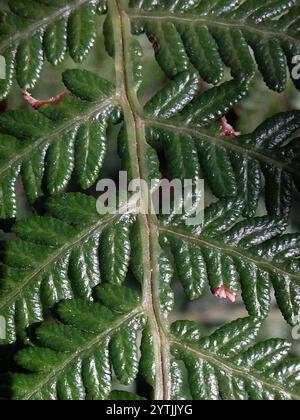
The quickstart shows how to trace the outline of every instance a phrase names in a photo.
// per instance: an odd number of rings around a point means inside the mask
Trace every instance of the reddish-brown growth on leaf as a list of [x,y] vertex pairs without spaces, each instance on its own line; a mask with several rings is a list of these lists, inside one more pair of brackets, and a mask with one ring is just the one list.
[[233,137],[237,137],[241,135],[241,133],[236,131],[235,130],[228,122],[225,116],[221,119],[220,123],[221,125],[220,129],[221,133],[222,136]]
[[234,292],[226,288],[225,287],[224,285],[220,285],[220,286],[214,289],[213,292],[214,296],[218,297],[221,299],[228,299],[232,302],[234,303],[236,301],[237,293]]
[[32,96],[26,89],[23,94],[23,96],[25,100],[29,105],[35,109],[39,109],[41,107],[45,105],[58,104],[63,100],[66,94],[65,92],[62,92],[56,96],[49,99],[43,100],[38,100],[33,97]]
[[160,51],[160,42],[158,38],[153,34],[150,34],[148,37],[148,38],[152,45],[156,54]]

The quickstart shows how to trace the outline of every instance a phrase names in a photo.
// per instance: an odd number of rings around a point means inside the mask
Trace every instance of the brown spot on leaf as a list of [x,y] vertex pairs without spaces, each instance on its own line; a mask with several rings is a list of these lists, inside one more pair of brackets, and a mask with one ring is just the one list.
[[43,100],[41,100],[35,99],[26,89],[23,94],[23,97],[28,104],[35,109],[39,109],[41,107],[45,105],[49,105],[58,104],[63,100],[66,94],[65,92],[62,92],[56,96],[49,99]]

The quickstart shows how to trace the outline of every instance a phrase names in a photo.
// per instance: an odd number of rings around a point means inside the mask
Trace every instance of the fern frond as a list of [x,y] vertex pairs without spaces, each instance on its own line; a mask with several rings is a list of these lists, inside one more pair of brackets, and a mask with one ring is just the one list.
[[[0,220],[17,219],[12,228],[13,240],[1,241],[0,316],[0,353],[11,350],[20,369],[9,378],[13,398],[52,400],[114,399],[135,400],[144,398],[135,394],[134,385],[142,377],[154,399],[300,399],[299,360],[287,359],[291,344],[283,340],[270,340],[251,346],[269,312],[273,285],[278,306],[289,324],[297,325],[300,312],[300,242],[298,233],[288,233],[292,199],[299,188],[299,110],[275,115],[251,133],[232,138],[220,132],[219,121],[248,94],[257,63],[269,87],[280,92],[286,87],[286,64],[292,69],[292,56],[299,53],[299,3],[293,0],[213,0],[130,0],[97,1],[93,0],[18,0],[9,2],[11,9],[0,14],[0,52],[6,56],[8,78],[0,84],[3,97],[8,92],[15,67],[21,87],[31,87],[40,73],[44,54],[53,65],[61,61],[67,48],[75,61],[83,59],[94,41],[96,12],[106,13],[103,29],[107,51],[115,65],[115,84],[85,70],[67,70],[62,77],[68,92],[60,103],[42,106],[29,112],[12,111],[0,113]],[[166,216],[158,206],[154,214],[144,214],[133,201],[127,207],[119,190],[118,210],[104,215],[97,214],[97,200],[86,193],[66,193],[70,186],[82,191],[91,188],[100,177],[107,145],[107,129],[113,124],[118,124],[118,153],[129,180],[146,180],[152,192],[142,192],[141,204],[147,207],[146,198],[157,192],[161,178],[191,180],[193,188],[203,177],[213,203],[205,209],[204,224],[187,224],[204,194],[194,189],[188,195],[195,200],[181,213],[183,201],[172,200],[170,212]],[[234,321],[206,337],[198,324],[186,321],[169,322],[176,319],[177,279],[189,300],[200,298],[208,286],[217,297],[228,297],[233,303],[240,292],[250,318]],[[146,33],[154,48],[158,62],[168,77],[149,100],[142,101],[141,89],[145,80],[143,49],[137,34]],[[16,181],[23,185],[34,216],[18,221]],[[230,66],[233,78],[229,81],[224,76],[225,66]],[[259,205],[263,190],[267,209]],[[202,79],[217,86],[202,85]]]
[[[245,0],[233,1],[212,1],[200,0],[179,2],[131,0],[128,12],[133,22],[133,29],[135,34],[146,33],[151,41],[155,40],[156,59],[167,75],[172,78],[185,70],[192,64],[199,72],[202,78],[209,83],[218,84],[224,77],[224,65],[228,66],[231,70],[233,77],[242,76],[252,78],[256,71],[255,61],[269,88],[279,92],[283,91],[286,87],[287,75],[286,69],[287,65],[293,70],[293,57],[299,54],[299,6],[296,0],[265,1],[263,5],[260,1]],[[295,83],[299,89],[299,81],[294,79]],[[254,50],[253,58],[249,47]]]
[[[14,398],[19,399],[47,400],[66,399],[106,399],[111,391],[112,368],[120,383],[127,385],[134,380],[138,372],[137,331],[142,331],[145,327],[145,317],[138,314],[138,307],[127,313],[111,312],[109,300],[106,307],[96,303],[86,303],[79,301],[67,301],[59,304],[58,311],[60,318],[64,323],[46,324],[37,329],[37,336],[41,347],[31,347],[18,353],[15,359],[23,368],[34,373],[28,374],[13,374],[12,379]],[[208,337],[203,337],[196,323],[187,321],[177,321],[172,325],[169,339],[171,343],[173,376],[172,386],[172,399],[178,399],[178,385],[184,374],[180,361],[184,363],[189,385],[189,392],[195,400],[261,400],[265,399],[290,400],[299,398],[299,379],[297,375],[300,363],[286,358],[291,346],[286,340],[273,339],[248,347],[259,333],[261,322],[254,318],[244,318],[224,326]],[[119,391],[113,391],[110,395],[110,399],[141,399],[130,393],[120,395]],[[290,370],[292,366],[296,373],[291,375]],[[126,293],[124,288],[120,289],[122,293]],[[153,358],[147,362],[153,364]],[[101,286],[98,290],[101,296]],[[114,293],[112,287],[110,293]]]
[[[124,281],[127,274],[130,253],[129,228],[133,221],[133,217],[124,215],[120,218],[110,215],[100,217],[97,212],[95,199],[78,193],[60,197],[49,201],[48,206],[50,213],[48,217],[37,217],[17,222],[13,229],[21,240],[15,241],[8,241],[5,246],[2,270],[0,308],[1,315],[7,320],[7,327],[6,342],[13,343],[17,337],[26,341],[28,336],[28,327],[44,319],[48,312],[61,300],[75,297],[92,300],[92,289],[101,281],[113,284],[120,284]],[[116,253],[111,253],[112,247]]]
[[[14,398],[19,399],[65,400],[100,399],[107,399],[110,394],[112,383],[111,363],[117,377],[121,383],[127,385],[133,382],[138,370],[138,357],[137,334],[143,329],[144,321],[139,308],[139,297],[137,293],[121,286],[106,287],[105,300],[106,306],[96,303],[89,303],[85,301],[66,301],[59,304],[58,310],[61,320],[68,324],[46,324],[37,329],[37,336],[41,347],[31,347],[18,353],[16,360],[22,367],[36,373],[29,375],[15,375],[13,379],[13,386]],[[129,292],[132,296],[131,305],[128,305],[128,311],[124,311],[122,296],[116,297],[115,292],[125,295]],[[114,301],[114,307],[112,311],[108,298],[113,297]],[[101,298],[101,286],[97,291]]]
[[[17,335],[27,341],[27,327],[42,320],[49,309],[62,299],[77,297],[91,299],[93,287],[101,281],[119,285],[125,280],[129,264],[137,280],[143,280],[138,253],[129,251],[139,243],[139,233],[136,227],[129,230],[133,218],[123,216],[119,221],[111,216],[112,222],[97,215],[95,199],[83,196],[68,194],[60,199],[51,199],[49,207],[54,217],[34,218],[18,222],[13,229],[21,240],[17,241],[8,241],[5,248],[0,307],[2,315],[8,319],[7,342],[14,342]],[[211,205],[205,212],[205,225],[202,232],[199,227],[191,229],[177,219],[165,220],[160,227],[162,244],[172,250],[177,275],[189,299],[199,299],[208,283],[213,291],[221,287],[232,293],[238,293],[241,287],[243,299],[250,316],[266,317],[270,308],[271,284],[274,288],[278,304],[286,320],[293,325],[300,310],[299,291],[299,234],[282,235],[287,227],[285,219],[268,217],[247,219],[239,222],[244,206],[243,200],[233,199]],[[160,290],[161,310],[167,315],[173,308],[173,293],[170,287],[174,272],[167,252],[160,251]],[[69,208],[64,204],[67,200]]]
[[[97,181],[104,160],[106,148],[106,133],[109,125],[120,122],[122,114],[122,106],[115,88],[110,82],[85,70],[67,70],[63,75],[63,81],[70,92],[60,104],[41,107],[38,112],[20,111],[11,111],[0,115],[0,147],[4,154],[0,161],[0,173],[2,202],[0,202],[0,219],[14,219],[17,214],[17,204],[15,191],[18,175],[21,175],[30,204],[34,205],[43,195],[53,195],[65,190],[74,172],[78,183],[82,189],[88,189]],[[247,80],[240,84],[236,79],[199,95],[196,89],[199,78],[195,72],[187,72],[175,78],[174,86],[163,88],[158,94],[162,101],[170,96],[171,102],[164,105],[172,116],[181,110],[180,121],[195,127],[206,125],[216,120],[225,113],[246,94],[248,86]],[[188,92],[188,96],[174,108],[171,107],[180,96],[184,98]],[[153,98],[154,106],[160,99]],[[203,105],[207,102],[211,103],[209,107]],[[190,122],[188,115],[194,116]],[[187,82],[182,84],[183,78]],[[152,107],[150,102],[148,109]]]
[[[220,116],[226,112],[218,95],[215,102],[210,97],[214,90],[204,93],[201,97],[206,106],[198,106],[199,123],[193,104],[196,99],[183,109],[180,98],[186,98],[189,94],[188,88],[183,89],[183,75],[179,75],[177,79],[151,99],[145,106],[147,133],[147,139],[153,147],[164,152],[169,169],[174,176],[173,167],[177,177],[182,178],[183,173],[178,174],[178,166],[185,155],[195,155],[194,172],[202,171],[214,195],[219,198],[238,196],[244,197],[247,204],[243,211],[245,215],[254,216],[263,190],[267,209],[269,214],[287,216],[291,210],[293,191],[298,190],[300,174],[298,146],[299,139],[292,137],[300,127],[300,111],[295,111],[278,114],[266,121],[251,134],[240,136],[234,139],[222,136],[214,130],[202,130],[201,126],[208,123],[204,116],[203,112],[213,118],[218,112]],[[229,101],[230,95],[229,86],[223,83],[224,95]],[[179,113],[175,107],[167,106],[174,100],[180,109]],[[187,124],[185,115],[190,115],[191,120]],[[162,108],[160,104],[164,104],[167,109]]]
[[202,230],[198,227],[187,227],[184,222],[164,220],[161,226],[161,239],[172,251],[179,279],[189,299],[199,299],[208,283],[213,291],[221,287],[236,294],[241,286],[243,299],[250,315],[258,317],[265,317],[268,313],[270,305],[270,288],[273,283],[278,304],[285,318],[289,323],[294,324],[300,310],[299,289],[299,272],[300,238],[298,234],[283,235],[287,226],[286,219],[271,217],[257,217],[240,221],[244,206],[244,202],[239,199],[230,199],[217,202],[206,209],[204,217],[205,223]]
[[44,64],[45,56],[51,64],[57,65],[63,61],[67,51],[75,62],[79,63],[83,61],[93,46],[96,38],[96,14],[105,13],[107,8],[106,0],[21,0],[9,0],[10,10],[2,12],[0,23],[0,54],[6,58],[6,79],[0,81],[0,99],[5,98],[9,92],[12,85],[15,73],[19,86],[24,89],[34,88],[40,76]]
[[[283,340],[273,339],[248,347],[257,335],[261,323],[254,318],[240,319],[222,327],[207,338],[200,336],[196,323],[185,321],[179,321],[172,325],[172,331],[175,336],[172,350],[176,360],[182,360],[186,369],[192,398],[198,400],[299,400],[299,380],[297,372],[299,371],[299,362],[286,358],[291,345]],[[291,373],[292,368],[295,373]]]
[[70,92],[59,105],[48,105],[41,108],[40,112],[22,111],[11,111],[0,115],[0,130],[6,134],[0,134],[0,148],[1,152],[0,163],[0,194],[2,199],[0,203],[0,219],[7,219],[14,218],[17,213],[17,204],[15,192],[17,175],[21,175],[27,196],[32,205],[44,195],[55,194],[63,191],[68,184],[74,171],[79,186],[84,189],[91,187],[98,179],[105,157],[107,141],[106,134],[109,126],[119,121],[120,117],[120,110],[114,102],[115,90],[114,86],[105,80],[93,74],[83,70],[69,70],[64,73],[63,79]]
[[[251,215],[255,213],[261,192],[265,184],[267,210],[271,213],[287,215],[290,211],[292,194],[295,184],[299,186],[298,153],[296,140],[286,145],[286,141],[299,127],[299,115],[297,111],[278,115],[258,128],[252,135],[241,136],[236,140],[224,138],[203,130],[203,126],[215,121],[226,112],[246,94],[249,82],[236,80],[227,82],[200,95],[197,92],[199,77],[194,71],[188,71],[179,75],[158,93],[146,104],[144,120],[147,127],[147,138],[153,146],[157,146],[157,137],[160,144],[166,145],[181,132],[179,141],[188,144],[195,142],[194,146],[199,156],[199,163],[215,195],[221,198],[244,194],[248,204],[244,214]],[[2,219],[13,219],[17,213],[17,204],[15,191],[18,175],[21,175],[30,204],[36,203],[44,194],[51,195],[63,191],[67,186],[74,171],[79,186],[84,189],[90,188],[97,180],[104,160],[106,147],[106,132],[109,125],[120,121],[121,111],[113,85],[98,76],[83,70],[69,70],[64,73],[63,80],[72,95],[67,95],[60,105],[48,105],[41,108],[39,113],[19,111],[8,112],[0,116],[0,127],[3,133],[0,137],[0,147],[3,152],[0,162],[1,195],[0,214]],[[170,154],[169,161],[176,159],[175,155]]]

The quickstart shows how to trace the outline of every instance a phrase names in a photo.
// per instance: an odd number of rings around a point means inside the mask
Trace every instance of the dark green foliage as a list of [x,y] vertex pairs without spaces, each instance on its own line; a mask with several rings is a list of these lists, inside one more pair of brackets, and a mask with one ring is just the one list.
[[95,1],[65,0],[52,1],[38,0],[9,0],[9,10],[2,13],[0,21],[0,54],[5,56],[8,77],[0,82],[0,98],[2,99],[7,96],[12,84],[14,71],[20,87],[26,89],[33,88],[40,76],[45,59],[55,66],[63,61],[67,51],[76,63],[81,63],[85,58],[95,43],[97,23],[96,15],[106,12],[106,1],[100,0]]
[[[217,88],[207,91],[199,98],[193,99],[193,87],[186,84],[186,74],[184,73],[175,78],[169,85],[151,99],[145,107],[146,113],[147,139],[154,148],[163,149],[169,166],[173,165],[177,168],[182,164],[185,156],[191,153],[196,157],[193,167],[188,157],[188,167],[196,172],[201,168],[210,187],[215,196],[220,198],[237,196],[244,197],[246,204],[243,214],[250,216],[255,214],[261,194],[265,189],[266,208],[271,215],[288,215],[291,207],[293,190],[298,188],[300,171],[298,159],[298,139],[289,140],[297,131],[300,127],[300,112],[296,111],[279,114],[266,121],[251,134],[239,136],[235,139],[224,137],[212,130],[204,130],[202,126],[217,118],[217,115],[224,114],[245,92],[241,89],[244,85],[235,81],[226,83]],[[172,97],[176,98],[176,107],[170,106]],[[162,108],[164,94],[169,99]],[[192,101],[184,107],[188,99]],[[170,148],[171,143],[177,147]]]
[[[110,310],[109,300],[104,307],[98,303],[89,303],[85,301],[70,301],[61,302],[58,307],[59,318],[68,324],[49,324],[41,327],[36,331],[39,342],[39,347],[30,347],[18,353],[16,357],[17,363],[24,368],[33,372],[34,374],[14,375],[13,386],[13,397],[17,399],[40,399],[44,400],[67,399],[107,399],[111,390],[111,363],[113,366],[116,374],[121,383],[126,384],[132,383],[136,376],[138,363],[137,333],[143,326],[143,318],[136,307],[122,317],[116,312]],[[77,329],[80,323],[82,330]],[[97,290],[101,296],[101,288]]]
[[[12,228],[21,240],[7,242],[5,247],[2,271],[0,312],[7,320],[7,343],[13,343],[17,336],[25,340],[27,327],[42,320],[49,310],[53,308],[58,301],[75,297],[92,300],[92,289],[101,281],[114,284],[117,278],[120,285],[125,279],[130,258],[129,227],[134,220],[129,216],[124,216],[117,221],[111,216],[101,218],[96,211],[96,200],[82,195],[68,195],[68,205],[72,207],[72,213],[68,213],[68,209],[65,205],[66,195],[50,201],[48,207],[54,217],[37,217],[19,222]],[[136,299],[134,295],[130,296],[127,305],[118,309],[118,299],[122,299],[122,293],[118,296],[114,294],[116,301],[113,305],[115,310],[123,311],[128,309]],[[108,232],[114,242],[113,248],[119,251],[115,255],[111,254],[111,242],[106,241]],[[68,223],[62,220],[60,216],[63,211],[63,219],[68,219]],[[105,293],[109,296],[109,289],[105,289]],[[84,212],[85,220],[80,218]]]
[[[9,92],[15,74],[20,87],[27,90],[37,83],[45,59],[55,65],[62,61],[67,51],[76,63],[81,63],[95,42],[98,21],[96,14],[105,14],[103,29],[106,49],[115,65],[116,80],[114,84],[83,68],[64,71],[62,78],[68,92],[59,104],[42,106],[38,111],[11,111],[0,114],[0,222],[14,221],[11,228],[14,239],[5,241],[1,249],[0,314],[6,321],[6,339],[0,338],[0,356],[10,349],[15,373],[9,376],[9,392],[12,399],[51,400],[140,400],[146,397],[135,393],[134,383],[142,378],[153,392],[146,396],[154,399],[247,400],[300,400],[299,361],[288,356],[292,345],[283,339],[257,340],[262,324],[270,312],[272,289],[285,320],[292,326],[300,322],[300,236],[288,229],[293,200],[300,188],[299,145],[300,112],[295,110],[275,115],[251,132],[232,138],[219,131],[219,121],[248,94],[257,65],[270,89],[280,92],[286,88],[287,66],[293,71],[292,57],[300,53],[299,1],[295,0],[165,0],[96,1],[92,0],[13,0],[0,15],[0,54],[6,55],[7,79],[0,82],[0,95],[3,99]],[[97,212],[97,200],[87,192],[101,178],[108,140],[107,130],[113,125],[119,125],[118,148],[122,169],[127,170],[129,179],[143,178],[156,190],[162,177],[192,181],[193,189],[201,177],[214,197],[213,203],[205,208],[204,223],[191,226],[187,224],[201,198],[194,188],[191,193],[194,201],[182,214],[175,213],[182,203],[172,202],[170,214],[141,214],[133,203],[128,209],[120,198],[118,213],[102,215]],[[174,320],[178,281],[188,300],[200,299],[208,287],[216,297],[242,298],[250,317],[227,323],[209,336],[197,322]],[[143,51],[138,35],[145,32],[154,48],[156,60],[168,77],[164,83],[145,104],[138,94],[145,81]],[[18,211],[17,183],[23,184],[33,216],[20,220]],[[69,192],[71,178],[77,192]],[[227,77],[226,66],[230,68],[232,79]]]
[[198,226],[190,229],[183,223],[165,223],[161,228],[162,240],[171,247],[179,278],[189,299],[195,299],[201,296],[205,287],[209,283],[212,290],[222,286],[233,292],[237,292],[241,288],[244,301],[250,316],[264,317],[268,314],[270,303],[270,288],[273,283],[279,306],[285,318],[289,323],[293,324],[300,310],[299,285],[299,249],[300,238],[298,234],[281,235],[287,229],[286,221],[281,218],[272,217],[250,218],[239,222],[245,205],[244,201],[231,199],[212,204],[205,212],[203,229],[200,231]]
[[84,189],[90,188],[98,179],[105,156],[107,142],[106,137],[108,126],[118,121],[120,117],[120,108],[113,103],[114,89],[113,85],[100,77],[83,70],[68,70],[63,75],[63,81],[72,94],[67,94],[62,102],[58,105],[48,105],[40,109],[40,112],[20,111],[11,111],[0,116],[0,130],[6,134],[0,134],[0,147],[6,152],[0,158],[1,199],[0,208],[0,219],[14,218],[17,213],[17,206],[15,193],[16,183],[16,174],[20,173],[23,180],[25,190],[30,203],[33,204],[44,195],[53,194],[64,191],[74,172],[79,186]]
[[238,320],[221,328],[208,337],[199,337],[195,334],[196,326],[184,321],[179,322],[173,326],[174,336],[173,355],[183,361],[188,373],[190,388],[193,398],[197,400],[216,400],[220,399],[229,400],[290,400],[296,398],[299,388],[296,377],[290,370],[299,370],[299,363],[286,358],[291,345],[283,340],[269,340],[255,345],[249,349],[249,345],[256,336],[259,330],[260,324],[256,319],[247,318]]
[[[248,78],[253,77],[256,71],[255,60],[269,88],[279,92],[285,89],[287,80],[286,69],[287,61],[292,69],[291,58],[299,53],[299,4],[297,0],[291,0],[267,1],[262,4],[261,0],[215,1],[186,1],[178,2],[159,0],[154,2],[131,0],[130,4],[134,27],[136,34],[145,31],[151,40],[154,34],[159,41],[159,48],[156,48],[156,58],[163,70],[172,78],[177,74],[188,69],[190,62],[199,72],[202,78],[209,83],[218,84],[224,77],[224,64],[230,68],[233,77],[242,75]],[[253,49],[254,57],[252,57],[249,47]],[[279,20],[277,16],[282,14],[287,11]]]

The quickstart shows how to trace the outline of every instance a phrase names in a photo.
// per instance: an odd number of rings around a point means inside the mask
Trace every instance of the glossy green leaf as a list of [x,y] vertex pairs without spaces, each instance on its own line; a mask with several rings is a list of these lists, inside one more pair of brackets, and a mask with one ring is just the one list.
[[[105,276],[106,271],[100,260],[103,256],[103,250],[107,249],[105,234],[108,222],[113,221],[111,228],[118,226],[118,234],[122,234],[127,242],[129,235],[129,229],[133,219],[119,220],[114,226],[114,217],[102,218],[96,213],[96,199],[82,195],[70,194],[72,195],[50,200],[48,204],[49,208],[55,217],[36,217],[18,222],[14,227],[16,234],[24,240],[8,241],[5,247],[4,258],[6,264],[3,268],[1,282],[1,314],[7,318],[7,342],[14,342],[17,336],[27,341],[27,327],[35,322],[39,322],[59,301],[75,297],[89,301],[93,300],[93,289]],[[119,283],[126,276],[129,263],[129,252],[118,256],[118,260],[112,253],[110,261],[106,258],[106,268],[111,275],[109,283],[114,284]],[[117,309],[121,313],[137,306],[139,301],[138,295],[132,291],[131,300],[122,303],[122,289],[120,289],[119,302],[115,294],[115,302],[111,304],[111,309]],[[106,314],[106,319],[112,319],[107,309],[98,307],[102,317]],[[67,302],[64,307],[68,313]],[[123,242],[117,242],[123,246]],[[72,222],[77,225],[73,227]],[[67,317],[69,323],[71,318]],[[90,322],[87,317],[86,322]]]
[[[299,6],[296,0],[290,0],[267,1],[265,5],[258,2],[249,0],[243,1],[226,0],[222,1],[207,1],[209,0],[176,2],[170,1],[137,1],[131,0],[130,5],[135,27],[147,34],[153,45],[158,63],[167,75],[172,78],[188,67],[189,63],[195,66],[203,79],[209,83],[218,84],[223,76],[224,65],[230,67],[233,76],[252,78],[256,71],[256,63],[268,87],[281,93],[286,87],[287,75],[287,66],[293,71],[291,60],[298,53],[299,35],[299,23],[297,19],[299,12]],[[250,46],[254,52],[254,58],[251,53]],[[296,87],[299,81],[294,79]]]
[[[266,205],[268,212],[274,216],[278,215],[287,216],[290,212],[292,204],[292,199],[299,177],[299,170],[294,149],[298,140],[290,140],[299,128],[300,124],[299,110],[277,114],[265,122],[250,134],[240,136],[235,139],[225,137],[203,129],[199,130],[190,129],[190,124],[194,125],[198,119],[194,111],[194,104],[198,101],[203,101],[206,94],[210,97],[214,96],[215,89],[211,89],[203,94],[199,99],[195,98],[184,110],[175,117],[175,122],[171,119],[167,121],[147,121],[147,139],[158,152],[164,151],[169,168],[182,166],[185,159],[188,159],[189,169],[197,164],[203,173],[206,181],[214,194],[218,198],[239,196],[245,199],[244,216],[253,216],[257,209],[261,195],[264,191]],[[187,128],[180,123],[181,115],[189,110],[190,118]],[[197,151],[198,157],[188,156],[187,148],[190,143]],[[206,113],[205,107],[199,105],[199,109],[209,118],[215,118],[214,111]],[[209,107],[214,105],[210,98],[207,102]],[[215,95],[219,102],[221,98],[220,92]],[[180,174],[187,173],[180,167]],[[227,90],[221,85],[221,89]],[[201,121],[206,122],[205,117]]]
[[51,1],[41,0],[18,0],[9,2],[10,11],[4,12],[0,24],[0,52],[6,59],[6,80],[0,80],[0,96],[3,98],[7,96],[12,85],[12,81],[15,73],[20,87],[26,89],[33,88],[39,80],[44,63],[44,56],[53,65],[58,65],[64,60],[67,49],[75,62],[82,62],[89,53],[95,42],[97,25],[96,12],[100,14],[107,13],[106,0],[102,1],[89,0],[84,2],[73,0],[55,0]]
[[[110,126],[119,120],[119,110],[113,106],[109,98],[113,95],[114,89],[112,84],[96,75],[84,70],[68,70],[63,75],[63,80],[72,93],[82,99],[68,95],[59,105],[47,105],[41,108],[41,112],[17,111],[12,111],[2,114],[0,120],[0,130],[7,133],[0,138],[0,145],[5,151],[5,159],[0,159],[0,179],[3,186],[9,184],[11,195],[3,191],[3,210],[2,219],[15,218],[17,204],[15,195],[16,185],[16,177],[12,175],[21,171],[21,175],[30,204],[35,204],[42,196],[56,194],[66,190],[74,173],[78,184],[84,189],[88,189],[97,182],[104,162],[107,144],[107,131]],[[85,101],[93,101],[93,106]],[[13,136],[10,141],[8,135]]]
[[[79,65],[64,71],[62,79],[67,91],[56,97],[57,92],[45,92],[54,98],[40,102],[31,98],[33,110],[14,110],[15,96],[2,105],[10,110],[0,114],[0,223],[9,234],[1,244],[0,279],[0,365],[6,376],[1,376],[0,397],[25,400],[141,400],[146,398],[159,400],[300,400],[299,359],[290,357],[291,344],[281,339],[258,340],[262,325],[275,301],[287,322],[293,327],[292,336],[298,333],[300,306],[300,242],[294,208],[300,188],[299,110],[274,115],[249,133],[238,133],[224,122],[226,117],[238,127],[240,118],[252,120],[242,101],[253,87],[252,80],[260,72],[268,88],[282,93],[288,86],[287,67],[296,87],[300,86],[296,73],[299,48],[299,5],[297,0],[128,0],[10,0],[0,13],[0,63],[7,77],[0,80],[0,99],[6,99],[15,77],[22,90],[36,87],[46,61],[57,67],[52,86],[58,86],[55,75],[61,71],[66,56]],[[127,172],[128,181],[144,180],[151,189],[143,190],[138,203],[131,182],[129,207],[117,186],[117,209],[101,214],[96,183],[109,169],[117,180],[116,166],[107,161],[119,152],[118,167]],[[200,325],[189,317],[190,300],[198,300],[193,318],[203,320],[203,307],[213,310],[217,298],[225,298],[229,319],[243,300],[250,317],[231,321],[219,327],[207,321]],[[170,210],[148,199],[163,195],[162,179],[165,184],[189,180],[191,188],[183,199],[171,188]],[[96,42],[95,58],[82,64]],[[203,213],[203,219],[190,223],[197,210]],[[24,92],[25,106],[29,109],[31,92]],[[203,302],[202,297],[209,288],[214,296]],[[7,376],[8,365],[16,372]]]
[[[183,361],[187,371],[190,391],[194,399],[201,400],[285,400],[297,400],[297,394],[291,381],[290,386],[286,387],[285,374],[292,364],[286,357],[290,345],[282,340],[270,340],[256,344],[252,347],[247,348],[256,336],[259,329],[259,322],[252,318],[238,320],[221,328],[208,337],[199,340],[187,341],[184,335],[178,337],[174,343],[173,352],[175,359],[175,364],[176,373],[179,374],[179,361]],[[177,381],[173,386],[179,386]],[[295,363],[293,367],[299,366]],[[228,354],[227,349],[231,348]],[[178,381],[174,375],[174,379]]]
[[[170,223],[164,219],[161,228],[161,235],[166,244],[172,251],[180,280],[188,297],[193,299],[202,295],[205,286],[208,282],[215,296],[226,297],[234,301],[240,285],[244,302],[250,315],[260,317],[266,317],[270,307],[270,285],[273,284],[278,304],[285,318],[289,323],[293,324],[300,309],[298,295],[299,272],[296,268],[287,266],[290,256],[288,252],[289,246],[293,248],[295,241],[300,240],[297,234],[295,238],[284,234],[287,225],[285,219],[273,217],[259,217],[238,221],[243,210],[243,202],[230,200],[213,204],[205,210],[204,217],[206,224],[203,230],[199,232],[199,227],[187,227],[183,221],[180,225]],[[275,258],[278,253],[281,257],[280,262],[286,264],[283,273],[278,259]],[[297,246],[292,256],[297,258],[300,250]],[[227,296],[219,293],[221,288],[228,292]],[[283,243],[286,248],[287,252],[282,252]]]

